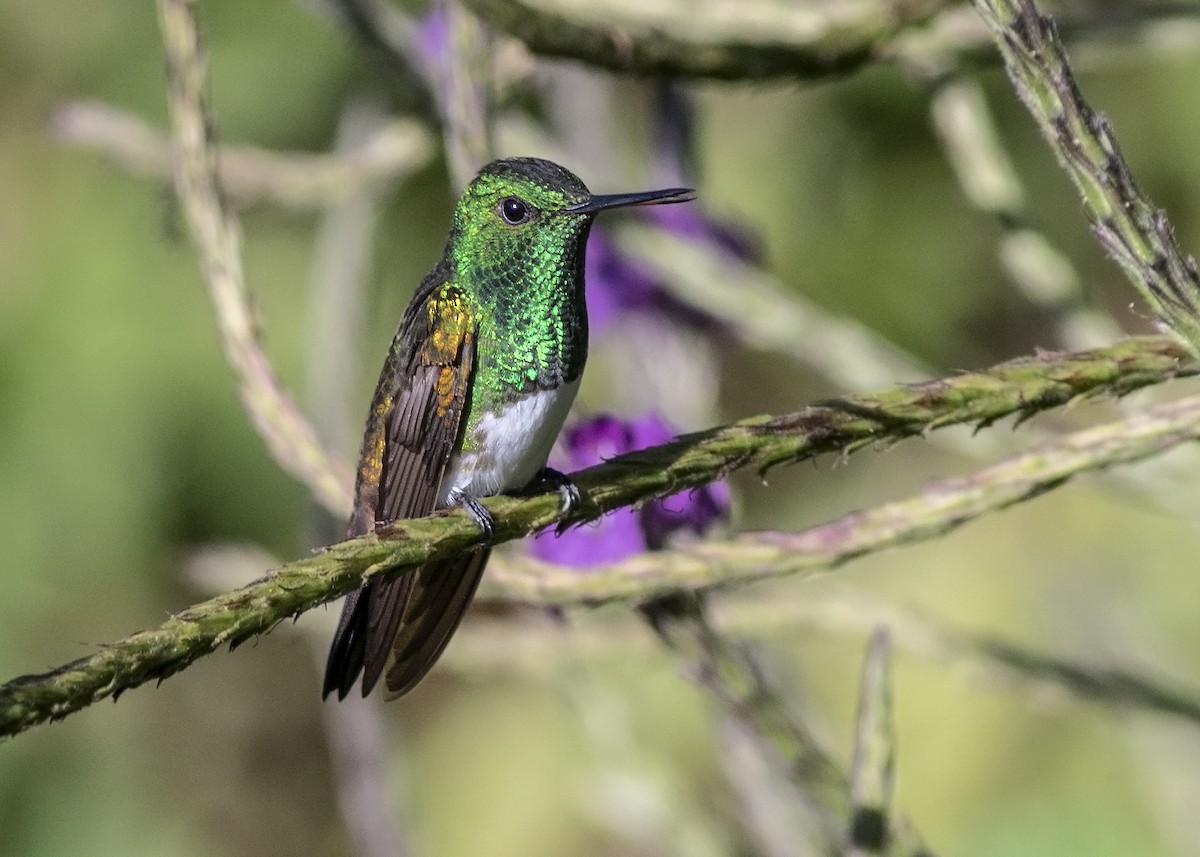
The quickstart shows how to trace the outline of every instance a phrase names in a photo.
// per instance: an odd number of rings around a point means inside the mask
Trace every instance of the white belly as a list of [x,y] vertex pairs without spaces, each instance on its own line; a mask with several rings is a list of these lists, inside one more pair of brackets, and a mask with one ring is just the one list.
[[509,406],[503,412],[486,414],[479,419],[475,433],[475,448],[452,455],[442,484],[439,499],[439,506],[451,506],[451,493],[457,493],[472,497],[488,496],[522,488],[545,466],[552,447],[564,423],[579,386],[578,380],[551,390],[538,391]]

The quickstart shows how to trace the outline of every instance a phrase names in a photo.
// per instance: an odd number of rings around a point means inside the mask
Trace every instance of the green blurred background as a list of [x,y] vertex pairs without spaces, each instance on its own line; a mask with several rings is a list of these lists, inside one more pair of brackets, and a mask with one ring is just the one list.
[[[47,669],[162,618],[204,595],[180,575],[184,559],[205,544],[258,544],[280,560],[302,556],[316,543],[307,493],[272,463],[239,406],[195,260],[166,187],[126,176],[96,155],[55,145],[48,129],[54,109],[70,99],[100,99],[166,126],[160,38],[150,3],[0,2],[0,530],[5,544],[0,612],[0,678]],[[564,629],[525,613],[470,622],[422,689],[385,710],[389,801],[417,853],[435,855],[750,854],[723,761],[720,715],[627,610],[572,615]],[[740,221],[761,235],[770,270],[827,309],[858,318],[941,371],[977,367],[1057,344],[1048,321],[1007,284],[994,258],[999,227],[966,203],[930,129],[926,94],[898,71],[879,67],[833,83],[697,86],[699,187],[707,211]],[[158,688],[142,688],[0,745],[0,856],[347,854],[319,695],[319,656],[335,613],[329,608],[236,651],[212,655]],[[818,629],[801,608],[845,583],[954,624],[1094,663],[1123,665],[1189,688],[1200,684],[1195,512],[1181,471],[1162,486],[1165,504],[1093,482],[1073,486],[924,546],[860,561],[830,577],[758,587],[721,600],[739,634],[752,638],[839,759],[848,758],[864,631]],[[1108,710],[901,652],[896,658],[900,804],[940,854],[1199,854],[1200,736],[1194,724]],[[201,5],[211,53],[213,104],[223,142],[311,152],[330,149],[344,104],[385,87],[345,32],[306,5],[221,2]],[[1173,47],[1080,50],[1081,84],[1111,119],[1141,184],[1171,214],[1182,247],[1200,247],[1200,37],[1176,39]],[[885,452],[865,451],[839,468],[826,463],[773,472],[769,486],[739,478],[738,527],[793,529],[979,465],[916,440]],[[378,363],[412,289],[440,251],[452,201],[440,159],[384,199],[369,281],[354,418],[363,410]],[[1090,238],[1073,191],[995,67],[979,72],[1039,224],[1079,267],[1089,297],[1131,331],[1145,330],[1147,311]],[[315,216],[256,209],[245,215],[247,275],[264,322],[266,348],[288,386],[303,391]],[[777,356],[726,345],[722,355],[718,419],[788,409],[837,390]],[[645,86],[622,78],[615,93],[634,107],[609,142],[622,169],[605,176],[568,163],[599,191],[631,188],[645,180]],[[610,384],[603,359],[591,368],[581,407],[599,412]],[[1076,424],[1111,416],[1112,408],[1089,404],[1070,415]]]

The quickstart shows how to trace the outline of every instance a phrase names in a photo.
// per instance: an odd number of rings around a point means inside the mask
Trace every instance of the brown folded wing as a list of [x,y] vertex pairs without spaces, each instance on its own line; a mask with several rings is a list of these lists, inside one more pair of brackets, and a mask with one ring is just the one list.
[[[464,295],[451,286],[426,283],[407,311],[382,376],[372,408],[360,463],[355,511],[350,523],[350,536],[368,532],[378,523],[429,514],[437,507],[445,470],[465,426],[475,362],[476,324]],[[470,602],[489,554],[483,550],[461,557],[427,564],[395,580],[370,583],[347,598],[327,663],[324,692],[346,697],[361,671],[365,696],[386,672],[385,684],[391,696],[407,692],[421,679],[441,653]]]

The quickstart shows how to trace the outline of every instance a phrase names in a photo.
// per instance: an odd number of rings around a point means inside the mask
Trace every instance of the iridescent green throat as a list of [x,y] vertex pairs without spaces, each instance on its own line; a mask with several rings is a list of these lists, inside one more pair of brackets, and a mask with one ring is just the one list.
[[587,354],[587,323],[583,289],[582,253],[572,245],[586,239],[586,225],[581,234],[566,241],[536,241],[524,258],[507,258],[502,266],[490,266],[472,258],[461,269],[461,278],[479,306],[479,326],[477,382],[486,391],[519,393],[552,388],[580,377]]
[[538,207],[537,219],[520,230],[497,230],[493,222],[478,223],[481,209],[491,215],[490,206],[463,204],[457,212],[445,255],[451,268],[448,279],[468,294],[478,313],[477,369],[472,393],[476,408],[576,380],[582,372],[587,352],[587,324],[583,285],[584,248],[593,218],[561,210],[587,193],[580,182],[578,190],[525,185],[515,188],[507,181],[488,182],[480,179],[467,191],[478,203],[514,192]]

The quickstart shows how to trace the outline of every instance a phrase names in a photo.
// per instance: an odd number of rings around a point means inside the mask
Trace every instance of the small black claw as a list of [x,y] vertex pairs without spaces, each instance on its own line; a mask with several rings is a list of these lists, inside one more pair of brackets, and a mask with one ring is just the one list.
[[579,508],[582,502],[581,494],[577,486],[564,473],[549,467],[543,467],[535,476],[533,485],[540,487],[552,487],[558,490],[561,501],[560,511],[564,514],[570,514]]
[[490,540],[495,534],[495,521],[492,515],[477,498],[455,492],[451,497],[452,502],[463,507],[482,530],[485,537]]

